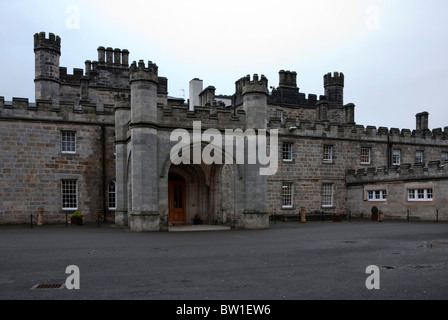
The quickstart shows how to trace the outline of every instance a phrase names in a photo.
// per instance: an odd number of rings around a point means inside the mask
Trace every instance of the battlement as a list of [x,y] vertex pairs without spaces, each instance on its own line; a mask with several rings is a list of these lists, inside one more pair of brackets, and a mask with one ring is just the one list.
[[41,99],[37,99],[35,103],[30,103],[28,98],[21,98],[13,97],[11,101],[5,101],[4,97],[0,95],[0,119],[17,120],[44,121],[69,121],[87,123],[103,122],[113,124],[113,110],[114,106],[110,104],[99,105],[90,103],[76,104],[70,101],[61,101],[56,104],[49,100]]
[[48,38],[46,38],[46,34],[45,32],[41,32],[39,33],[35,33],[34,36],[34,51],[41,49],[51,50],[54,51],[60,55],[61,51],[61,38],[50,32]]
[[309,136],[314,137],[324,137],[328,138],[364,141],[386,143],[388,140],[393,143],[428,145],[439,145],[448,147],[448,126],[443,129],[439,128],[424,131],[418,130],[391,128],[359,125],[353,124],[344,124],[334,123],[327,121],[317,121],[299,120],[291,118],[285,119],[283,125],[278,118],[273,117],[269,119],[268,127],[273,129],[278,127],[280,135]]
[[126,109],[130,109],[131,98],[129,94],[118,94],[116,95],[115,96],[115,109],[119,109],[121,108]]
[[267,90],[268,82],[267,78],[263,75],[262,74],[260,79],[259,80],[258,74],[254,74],[252,81],[250,75],[248,75],[244,77],[239,79],[236,83],[237,92],[241,92],[241,96],[242,95],[249,93],[261,93],[268,94],[268,88]]
[[354,170],[346,170],[346,180],[348,185],[352,185],[369,183],[395,181],[399,180],[406,181],[419,180],[419,181],[427,179],[429,180],[441,178],[448,178],[448,169],[447,171],[443,162],[439,161],[431,161],[427,163],[411,165],[412,164],[403,164],[399,166],[385,167],[373,167]]
[[325,75],[324,76],[324,87],[326,86],[333,85],[344,86],[344,75],[341,71],[341,73],[337,72],[332,73],[328,73]]
[[150,61],[148,61],[148,66],[146,67],[144,62],[143,60],[139,60],[138,65],[135,60],[131,65],[130,68],[130,84],[134,81],[148,81],[153,82],[157,84],[158,82],[158,66]]

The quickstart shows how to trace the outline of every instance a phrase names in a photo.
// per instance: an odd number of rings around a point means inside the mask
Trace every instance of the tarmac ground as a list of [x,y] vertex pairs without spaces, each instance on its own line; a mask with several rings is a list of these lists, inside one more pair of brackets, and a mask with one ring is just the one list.
[[[28,226],[0,226],[0,300],[175,300],[179,301],[200,300],[269,301],[282,300],[448,300],[448,223],[386,221],[381,223],[364,220],[355,220],[350,222],[271,222],[268,230],[238,230],[232,229],[212,230],[204,226],[190,229],[179,227],[168,232],[137,233],[110,224],[73,226],[60,225]],[[78,280],[79,289],[65,286],[69,279],[73,287]],[[79,271],[67,270],[68,266],[74,266]],[[55,288],[38,288],[43,287],[55,284]]]

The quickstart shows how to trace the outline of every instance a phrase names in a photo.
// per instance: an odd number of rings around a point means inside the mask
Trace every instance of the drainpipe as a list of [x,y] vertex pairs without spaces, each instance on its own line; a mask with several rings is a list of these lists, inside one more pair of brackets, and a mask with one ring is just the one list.
[[105,133],[105,126],[101,124],[101,131],[102,151],[102,187],[103,193],[102,191],[103,203],[103,217],[105,223],[106,221],[106,183],[105,164],[105,152],[106,148]]

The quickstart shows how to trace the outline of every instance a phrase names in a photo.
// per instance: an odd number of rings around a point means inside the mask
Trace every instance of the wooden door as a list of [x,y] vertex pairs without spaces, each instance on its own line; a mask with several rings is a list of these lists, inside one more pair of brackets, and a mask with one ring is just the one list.
[[169,181],[169,222],[174,223],[186,223],[186,196],[185,198],[186,183],[183,181],[179,181]]

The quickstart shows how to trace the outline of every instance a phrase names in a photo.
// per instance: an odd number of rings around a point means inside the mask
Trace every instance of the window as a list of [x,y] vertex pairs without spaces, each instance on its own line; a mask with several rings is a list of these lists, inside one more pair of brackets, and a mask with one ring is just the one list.
[[283,161],[292,161],[292,143],[287,142],[283,142]]
[[109,209],[113,210],[116,209],[116,183],[115,181],[111,181],[109,184],[108,189],[108,204]]
[[62,153],[75,153],[76,151],[76,132],[70,131],[62,131],[61,136]]
[[444,162],[448,161],[448,152],[444,151],[441,153],[441,160]]
[[333,158],[332,156],[333,150],[333,146],[329,145],[324,145],[323,154],[323,161],[327,163],[331,163]]
[[432,201],[433,199],[433,190],[432,188],[428,188],[426,189],[408,189],[408,201]]
[[332,207],[333,205],[333,184],[323,184],[322,193],[322,206],[325,207]]
[[283,110],[271,110],[270,112],[270,116],[274,118],[279,118],[282,124],[283,122],[284,124],[283,115]]
[[285,208],[292,208],[293,206],[293,183],[291,182],[283,182],[282,187],[282,207]]
[[392,165],[400,165],[401,161],[401,150],[395,149],[394,148],[392,155]]
[[415,163],[423,163],[424,161],[424,151],[420,150],[417,150],[416,152]]
[[386,201],[387,197],[387,193],[386,190],[371,190],[367,191],[367,200],[370,201]]
[[77,192],[77,181],[75,180],[62,180],[62,209],[65,210],[76,210],[78,205],[78,201],[77,200],[78,197]]
[[371,162],[370,156],[371,150],[370,148],[361,148],[361,164],[370,164]]

